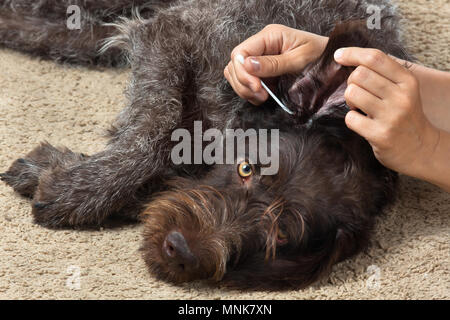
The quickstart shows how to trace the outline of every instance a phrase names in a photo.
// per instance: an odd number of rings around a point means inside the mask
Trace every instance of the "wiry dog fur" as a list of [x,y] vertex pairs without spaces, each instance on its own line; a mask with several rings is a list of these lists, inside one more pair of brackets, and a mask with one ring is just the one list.
[[[394,197],[396,174],[385,168],[376,160],[368,143],[346,128],[343,119],[348,109],[342,96],[346,80],[352,69],[340,67],[333,62],[332,53],[339,47],[352,45],[378,48],[395,56],[405,58],[398,32],[398,22],[389,1],[377,1],[384,6],[381,29],[368,31],[361,22],[345,23],[336,28],[324,55],[300,74],[282,76],[277,92],[295,113],[292,118],[270,100],[257,109],[238,98],[222,75],[234,46],[270,24],[280,24],[328,36],[338,22],[366,20],[369,2],[362,0],[207,0],[147,1],[41,0],[37,1],[7,0],[0,3],[0,40],[3,45],[49,58],[75,63],[113,65],[130,62],[132,73],[127,93],[128,102],[110,131],[111,138],[105,150],[90,156],[79,154],[44,143],[16,162],[1,177],[19,193],[33,199],[32,211],[36,222],[51,228],[97,225],[114,216],[143,220],[145,224],[143,254],[150,271],[160,278],[175,282],[210,279],[232,286],[270,289],[306,286],[328,272],[333,264],[357,253],[367,245],[375,217]],[[211,128],[280,128],[280,172],[274,176],[260,176],[256,173],[244,181],[238,176],[236,165],[175,165],[170,161],[171,133],[176,127],[193,130],[193,120],[202,120],[204,130]],[[82,30],[68,30],[65,26],[67,4],[79,4],[82,10]],[[141,13],[130,16],[136,6],[143,6]],[[101,42],[106,49],[98,52]]]

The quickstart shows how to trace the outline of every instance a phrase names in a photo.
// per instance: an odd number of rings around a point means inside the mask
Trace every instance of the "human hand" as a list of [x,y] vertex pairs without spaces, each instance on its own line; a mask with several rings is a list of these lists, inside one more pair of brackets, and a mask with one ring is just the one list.
[[[356,70],[349,77],[345,97],[347,103],[352,110],[347,115],[345,120],[348,127],[365,138],[371,145],[378,160],[386,166],[401,173],[425,179],[426,165],[433,157],[434,150],[439,142],[439,130],[432,126],[423,112],[418,81],[410,71],[379,50],[358,48],[346,48],[335,51],[335,61],[346,66],[357,66]],[[355,109],[363,111],[366,115],[359,114]]]
[[226,78],[230,83],[234,90],[240,97],[249,101],[256,106],[268,99],[268,94],[263,88],[261,84],[260,78],[267,78],[276,77],[288,73],[292,73],[303,70],[306,65],[315,60],[321,55],[325,48],[328,41],[328,37],[325,37],[280,25],[273,24],[267,26],[261,31],[248,39],[235,48],[232,52],[230,62],[224,70],[224,74]]

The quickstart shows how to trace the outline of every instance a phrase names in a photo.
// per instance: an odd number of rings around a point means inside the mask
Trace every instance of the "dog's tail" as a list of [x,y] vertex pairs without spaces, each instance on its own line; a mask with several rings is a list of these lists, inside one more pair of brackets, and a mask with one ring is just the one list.
[[88,65],[117,66],[126,64],[125,56],[122,49],[115,47],[108,50],[100,50],[107,38],[118,36],[119,31],[113,24],[120,17],[131,17],[138,13],[146,18],[151,17],[158,8],[166,6],[173,1],[155,0],[48,0],[33,1],[23,0],[5,0],[0,2],[0,47],[6,47],[46,58],[64,62]]

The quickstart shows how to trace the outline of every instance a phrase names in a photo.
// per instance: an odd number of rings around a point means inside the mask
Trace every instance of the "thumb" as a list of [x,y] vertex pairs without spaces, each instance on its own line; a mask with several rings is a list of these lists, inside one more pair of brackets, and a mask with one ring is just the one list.
[[318,58],[311,47],[312,46],[304,45],[297,48],[278,55],[256,56],[251,56],[245,59],[244,67],[249,74],[262,78],[277,77],[289,73],[301,71],[311,62]]
[[270,55],[268,56],[248,57],[245,61],[244,66],[247,72],[252,75],[262,78],[276,77],[290,72],[291,63],[288,55]]

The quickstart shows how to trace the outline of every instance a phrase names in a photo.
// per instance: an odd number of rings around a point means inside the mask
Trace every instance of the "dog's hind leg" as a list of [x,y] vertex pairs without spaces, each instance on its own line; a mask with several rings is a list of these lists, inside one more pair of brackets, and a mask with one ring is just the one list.
[[[127,64],[121,49],[115,48],[106,52],[99,51],[102,45],[102,40],[117,34],[115,28],[104,24],[114,22],[119,17],[131,17],[132,11],[146,4],[147,0],[136,0],[132,1],[124,0],[45,0],[39,1],[17,0],[0,1],[0,46],[6,47],[39,56],[63,62],[90,65],[114,66]],[[155,9],[166,5],[173,1],[153,1],[151,6],[147,6],[141,10],[144,16],[151,16]],[[68,10],[70,6],[76,6],[80,11]]]
[[66,27],[66,18],[61,18],[57,20],[49,20],[48,18],[31,16],[25,16],[20,13],[2,12],[0,14],[0,45],[6,47],[45,58],[65,62],[89,65],[97,64],[106,65],[114,65],[121,64],[123,59],[120,51],[112,51],[102,55],[98,53],[101,40],[112,35],[113,29],[110,27],[101,26],[94,22],[90,26],[90,31],[80,30],[71,30]]
[[[77,6],[85,12],[97,17],[111,17],[119,15],[129,15],[131,8],[141,6],[149,2],[149,0],[65,0],[41,0],[37,1],[23,0],[2,0],[0,4],[0,9],[4,12],[9,11],[37,17],[53,18],[56,17],[66,17],[68,7],[73,5]],[[158,2],[171,2],[167,1],[161,0]]]

